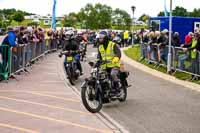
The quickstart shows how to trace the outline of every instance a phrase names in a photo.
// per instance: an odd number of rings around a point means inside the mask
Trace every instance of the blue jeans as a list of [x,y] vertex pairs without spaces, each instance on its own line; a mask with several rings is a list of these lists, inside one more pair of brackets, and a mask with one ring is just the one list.
[[179,66],[181,70],[185,70],[185,62],[188,57],[188,55],[183,55],[185,56],[181,56],[179,57],[180,65]]
[[145,44],[142,44],[141,47],[141,58],[145,58],[146,56],[146,49]]
[[161,60],[163,60],[166,64],[167,60],[167,55],[165,50],[161,50],[160,52],[160,56]]

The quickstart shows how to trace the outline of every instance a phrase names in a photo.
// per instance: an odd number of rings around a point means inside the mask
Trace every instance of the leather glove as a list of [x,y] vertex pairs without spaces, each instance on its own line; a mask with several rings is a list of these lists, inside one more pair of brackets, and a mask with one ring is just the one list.
[[113,64],[119,63],[119,57],[114,57],[112,61]]

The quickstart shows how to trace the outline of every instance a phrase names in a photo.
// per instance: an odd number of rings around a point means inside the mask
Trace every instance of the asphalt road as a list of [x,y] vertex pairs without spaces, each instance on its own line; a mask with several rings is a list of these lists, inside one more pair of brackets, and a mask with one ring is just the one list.
[[[174,84],[170,82],[158,78],[148,74],[138,69],[126,64],[125,67],[130,72],[130,76],[128,79],[129,83],[133,86],[128,89],[128,97],[125,103],[114,102],[110,104],[104,106],[103,111],[104,111],[119,123],[132,133],[200,133],[200,93],[191,90],[182,86]],[[82,63],[84,72],[84,76],[81,77],[77,82],[75,87],[79,90],[84,78],[88,76],[91,69],[87,63],[89,61],[94,61],[96,52],[96,49],[89,46],[87,56],[87,61]]]

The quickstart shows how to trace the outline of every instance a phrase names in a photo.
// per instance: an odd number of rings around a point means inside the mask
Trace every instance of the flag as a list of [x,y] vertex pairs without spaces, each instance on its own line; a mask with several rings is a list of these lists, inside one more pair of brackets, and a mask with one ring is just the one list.
[[56,28],[56,5],[57,1],[55,0],[53,0],[53,6],[52,19],[52,28],[55,32]]
[[164,0],[164,13],[166,18],[168,15],[168,13],[166,5],[166,0]]

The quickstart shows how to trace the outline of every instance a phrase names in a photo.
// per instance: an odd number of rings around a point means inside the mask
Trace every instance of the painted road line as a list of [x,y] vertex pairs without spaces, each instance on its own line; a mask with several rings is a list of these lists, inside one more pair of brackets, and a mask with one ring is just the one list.
[[23,132],[32,133],[40,133],[32,130],[31,130],[19,127],[14,126],[7,124],[0,123],[0,127],[10,128],[13,129],[18,130]]
[[31,104],[38,105],[50,108],[64,110],[70,112],[83,114],[81,115],[91,115],[93,114],[89,113],[77,110],[73,109],[59,107],[57,106],[49,105],[41,103],[29,101],[27,100],[17,99],[8,97],[0,96],[0,99],[5,99],[14,101],[19,102],[27,103]]
[[46,83],[44,84],[49,83],[63,83],[63,81],[57,80],[52,81],[54,80],[50,81],[43,81],[39,83]]
[[0,94],[2,92],[10,92],[23,93],[33,92],[40,93],[54,94],[58,94],[58,95],[62,94],[63,96],[63,94],[68,95],[72,95],[75,93],[71,92],[70,93],[66,92],[62,93],[64,92],[62,91],[57,92],[59,91],[54,92],[56,91],[52,92],[54,91],[40,91],[34,90],[30,91],[24,90],[0,90]]
[[45,75],[57,75],[59,73],[55,72],[44,72]]
[[62,100],[67,101],[78,103],[80,103],[80,100],[76,99],[67,98],[59,97],[51,95],[39,93],[33,92],[26,92],[30,94],[37,95],[47,97],[58,99]]
[[0,110],[13,113],[22,115],[26,116],[30,116],[31,117],[40,119],[47,120],[59,123],[65,124],[69,126],[72,126],[81,128],[93,131],[96,131],[102,133],[112,133],[112,131],[106,130],[101,129],[88,126],[76,123],[75,123],[68,121],[61,120],[49,117],[39,115],[25,112],[17,111],[18,110],[13,110],[6,108],[4,108],[0,107]]

